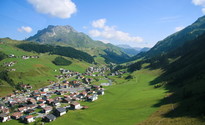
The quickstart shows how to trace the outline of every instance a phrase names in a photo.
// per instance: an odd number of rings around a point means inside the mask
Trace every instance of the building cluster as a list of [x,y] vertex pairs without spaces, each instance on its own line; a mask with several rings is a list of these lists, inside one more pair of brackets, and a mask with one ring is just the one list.
[[97,100],[99,95],[104,95],[104,90],[102,86],[92,85],[87,86],[80,89],[79,90],[77,86],[73,91],[71,86],[65,88],[64,83],[61,84],[55,83],[52,84],[44,88],[42,88],[38,90],[30,91],[23,93],[19,93],[17,92],[13,94],[11,94],[5,97],[1,98],[0,103],[0,122],[5,122],[13,119],[20,120],[20,122],[27,123],[34,122],[36,118],[42,118],[42,121],[49,122],[54,121],[56,118],[61,116],[65,114],[70,110],[85,109],[89,107],[85,106],[81,106],[80,102],[83,101],[87,101],[89,102]]

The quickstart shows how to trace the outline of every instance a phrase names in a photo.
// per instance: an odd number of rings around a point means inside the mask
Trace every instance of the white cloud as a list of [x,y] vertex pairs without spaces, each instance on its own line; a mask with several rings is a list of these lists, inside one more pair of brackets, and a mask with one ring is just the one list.
[[104,28],[105,27],[106,19],[100,19],[92,22],[92,26],[95,28]]
[[202,10],[203,14],[205,14],[205,0],[192,0],[192,3],[196,5],[197,6],[202,6],[203,7]]
[[180,27],[176,27],[175,30],[177,32],[182,30],[186,27],[182,26],[178,26]]
[[106,23],[106,19],[98,19],[100,20],[93,21],[92,24],[93,28],[97,28],[99,29],[94,29],[89,31],[89,34],[94,37],[100,37],[107,40],[108,41],[113,40],[123,42],[142,42],[143,40],[144,39],[138,36],[132,36],[128,33],[121,31],[117,30],[115,26],[107,26]]
[[192,2],[196,5],[205,6],[205,0],[192,0]]
[[16,29],[20,32],[25,32],[30,33],[32,30],[32,28],[28,26],[21,26],[23,27]]
[[73,14],[78,11],[77,10],[75,3],[74,3],[70,0],[28,0],[28,2],[32,4],[37,11],[44,14],[48,14],[55,17],[64,18],[70,18],[72,14]]

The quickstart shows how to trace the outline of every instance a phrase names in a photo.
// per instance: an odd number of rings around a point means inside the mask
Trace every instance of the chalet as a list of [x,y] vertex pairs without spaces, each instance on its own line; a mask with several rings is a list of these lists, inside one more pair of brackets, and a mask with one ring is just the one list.
[[36,104],[36,100],[32,98],[31,98],[27,100],[27,103],[30,104]]
[[98,90],[97,93],[99,95],[104,95],[104,90]]
[[78,95],[83,96],[80,98],[83,98],[87,96],[87,92],[85,91],[82,92]]
[[39,96],[38,96],[34,96],[33,98],[38,101],[39,100],[43,98]]
[[0,109],[4,109],[5,107],[5,105],[1,104],[0,105]]
[[46,115],[43,119],[43,121],[48,122],[54,121],[56,118],[57,117],[52,114],[50,114]]
[[34,112],[36,110],[32,109],[27,109],[29,110],[25,110],[27,111],[24,113],[29,114],[30,114]]
[[52,99],[47,99],[46,102],[47,104],[51,105],[54,100]]
[[42,103],[38,105],[38,108],[45,108],[47,106],[43,103]]
[[42,90],[40,91],[44,92],[48,92],[49,90],[49,88],[42,88]]
[[11,116],[11,118],[16,119],[18,119],[22,116],[24,115],[20,112],[14,112]]
[[70,108],[73,109],[81,109],[80,103],[76,102],[72,102],[70,105]]
[[14,58],[16,56],[13,54],[8,55],[9,58]]
[[71,98],[63,98],[62,102],[65,103],[71,103]]
[[42,112],[46,114],[47,114],[52,111],[53,108],[50,106],[46,106],[48,107],[43,108]]
[[47,95],[47,93],[45,92],[40,92],[40,95],[43,96]]
[[17,111],[21,112],[25,112],[27,109],[27,107],[21,107],[17,109],[19,110]]
[[0,122],[5,122],[10,120],[10,116],[4,113],[3,113],[1,114],[0,115]]
[[39,104],[44,103],[46,103],[46,101],[42,99],[39,99],[37,103]]
[[29,115],[25,117],[24,120],[25,123],[30,123],[35,121],[33,116],[31,115]]
[[9,108],[5,107],[5,108],[0,109],[0,112],[8,114],[9,112],[10,114],[10,112]]
[[27,104],[27,109],[33,109],[37,107],[39,105],[35,104],[29,104],[28,106]]
[[63,115],[66,114],[66,109],[64,108],[56,108],[58,109],[54,110],[54,115],[58,117]]
[[22,59],[29,59],[31,57],[29,56],[24,55],[23,54]]
[[57,100],[54,101],[50,104],[53,106],[59,107],[60,106],[61,106],[60,102]]
[[98,99],[98,95],[96,94],[92,94],[94,95],[88,96],[87,100],[90,101],[94,101]]
[[100,88],[100,86],[96,85],[92,85],[92,87],[91,88],[95,90],[99,90]]

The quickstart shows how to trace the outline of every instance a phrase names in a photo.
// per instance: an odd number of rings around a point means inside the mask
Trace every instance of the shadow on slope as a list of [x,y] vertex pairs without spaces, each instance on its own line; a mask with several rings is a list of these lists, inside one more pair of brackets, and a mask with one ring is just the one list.
[[[170,94],[168,94],[165,98],[161,100],[156,104],[155,103],[154,107],[159,107],[163,105],[170,104],[172,105],[172,107],[167,113],[163,114],[163,117],[168,118],[187,117],[198,118],[203,121],[205,121],[204,117],[205,113],[205,99],[204,101],[205,95],[205,48],[204,50],[205,42],[205,35],[202,35],[195,40],[187,42],[184,46],[177,49],[167,54],[167,58],[172,57],[176,58],[176,56],[180,56],[180,58],[170,64],[162,65],[164,67],[161,67],[164,71],[164,73],[160,76],[151,82],[149,83],[152,85],[157,88],[162,86],[166,88]],[[151,65],[149,67],[153,68]],[[159,63],[160,65],[160,60]]]

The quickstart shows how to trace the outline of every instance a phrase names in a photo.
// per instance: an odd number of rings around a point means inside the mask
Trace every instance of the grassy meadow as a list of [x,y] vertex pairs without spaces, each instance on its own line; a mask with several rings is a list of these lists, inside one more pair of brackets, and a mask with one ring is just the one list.
[[[64,57],[72,62],[72,64],[68,66],[57,66],[51,62],[58,56],[56,55],[40,54],[29,52],[24,51],[13,46],[15,44],[10,44],[6,43],[8,44],[0,44],[0,51],[1,51],[8,55],[13,54],[18,57],[16,58],[9,58],[5,59],[0,62],[0,66],[4,64],[2,63],[14,61],[17,63],[13,65],[15,66],[9,67],[5,67],[8,69],[16,69],[16,71],[12,71],[8,73],[8,74],[15,84],[22,82],[25,84],[30,84],[33,86],[33,90],[44,86],[49,84],[51,80],[52,81],[57,81],[55,77],[53,76],[61,74],[59,72],[59,68],[63,68],[79,72],[85,72],[86,68],[91,64],[74,59],[73,59],[66,57]],[[2,88],[0,85],[0,92],[1,90],[0,96],[4,96],[12,92],[13,88],[6,83],[3,83]],[[37,55],[40,57],[38,58],[22,59],[20,56],[25,55],[29,56],[33,55]]]

